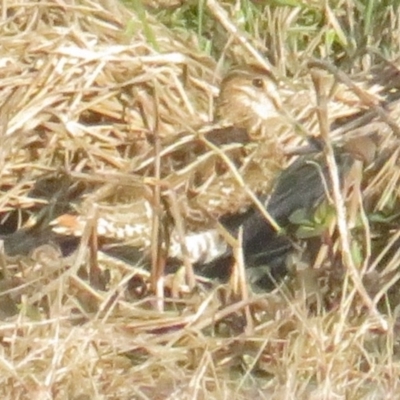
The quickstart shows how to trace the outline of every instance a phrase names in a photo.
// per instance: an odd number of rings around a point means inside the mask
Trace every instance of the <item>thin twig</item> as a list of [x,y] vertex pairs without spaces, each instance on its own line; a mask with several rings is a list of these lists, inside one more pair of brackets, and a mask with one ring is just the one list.
[[[152,265],[151,274],[151,288],[156,294],[156,308],[161,312],[164,308],[164,261],[162,255],[162,249],[161,247],[162,241],[160,217],[161,207],[161,189],[160,185],[155,185],[153,192],[153,214],[152,223],[151,246],[151,261]],[[157,92],[155,87],[154,94],[154,109],[156,117],[155,119],[156,123],[152,130],[154,134],[154,177],[156,181],[160,181],[161,164],[160,159],[161,145],[159,133],[159,106]]]
[[241,300],[248,304],[244,307],[244,311],[246,322],[246,333],[250,335],[254,333],[254,325],[249,304],[249,295],[244,258],[242,241],[243,237],[243,229],[242,226],[239,230],[238,237],[237,246],[234,250],[236,267],[238,278],[239,291]]
[[89,248],[89,281],[92,286],[99,289],[103,290],[105,289],[102,281],[101,270],[98,263],[98,236],[97,232],[98,212],[98,207],[94,205],[92,213],[93,213],[92,218],[89,222],[91,231],[88,244]]

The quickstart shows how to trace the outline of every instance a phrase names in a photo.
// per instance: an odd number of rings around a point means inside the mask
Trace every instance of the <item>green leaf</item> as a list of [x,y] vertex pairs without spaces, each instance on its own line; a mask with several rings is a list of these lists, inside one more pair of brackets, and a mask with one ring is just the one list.
[[355,240],[353,240],[351,244],[351,252],[352,258],[356,265],[358,266],[362,265],[364,256],[363,257],[363,252],[360,243],[359,243]]
[[301,226],[297,229],[296,233],[296,237],[299,239],[306,239],[315,237],[320,236],[326,231],[326,227],[321,225],[319,226]]
[[303,208],[295,211],[290,215],[289,220],[292,223],[296,225],[300,225],[308,223],[309,226],[310,224],[310,222],[308,218],[307,217],[307,210]]

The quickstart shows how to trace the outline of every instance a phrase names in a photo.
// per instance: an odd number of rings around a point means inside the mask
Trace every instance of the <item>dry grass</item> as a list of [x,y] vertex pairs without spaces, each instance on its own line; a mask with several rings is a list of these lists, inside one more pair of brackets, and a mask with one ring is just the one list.
[[[115,0],[26,2],[2,1],[0,77],[1,100],[0,205],[3,232],[22,226],[21,232],[1,255],[0,396],[7,399],[222,399],[226,398],[311,399],[383,399],[399,397],[398,293],[399,233],[398,96],[399,78],[381,70],[378,84],[366,92],[367,78],[349,78],[326,64],[312,65],[323,73],[315,90],[305,64],[313,56],[329,55],[335,46],[345,72],[369,71],[359,56],[352,71],[348,64],[356,45],[343,30],[355,31],[351,21],[315,1],[313,19],[324,12],[327,22],[320,32],[307,30],[295,46],[289,46],[297,22],[307,18],[301,7],[268,7],[250,35],[240,23],[244,9],[226,5],[229,15],[213,0],[205,10],[219,30],[209,56],[204,50],[205,36],[166,27],[136,2],[136,12],[128,11]],[[99,253],[92,233],[98,212],[119,203],[132,206],[133,212],[141,216],[143,197],[159,208],[161,193],[172,180],[158,181],[153,144],[191,136],[197,127],[211,120],[212,105],[223,64],[253,60],[269,64],[260,57],[267,42],[270,47],[267,52],[281,81],[287,117],[281,131],[288,148],[301,143],[305,135],[322,135],[329,144],[342,145],[352,154],[369,154],[370,141],[358,139],[376,133],[377,155],[355,163],[342,189],[337,185],[332,202],[335,212],[321,210],[320,221],[307,221],[317,237],[323,235],[313,268],[300,269],[301,261],[294,260],[298,270],[289,284],[269,293],[248,296],[242,282],[216,286],[205,282],[178,297],[161,299],[148,290],[151,273]],[[53,218],[71,210],[84,197],[82,208],[90,216],[77,252],[64,258],[42,230]],[[177,273],[168,283],[160,278],[158,238],[153,236],[153,285],[162,295],[164,286],[184,288]],[[385,31],[375,45],[386,49],[392,39],[392,58],[397,55],[398,37]],[[400,22],[391,7],[380,15],[396,33]],[[376,71],[383,67],[373,52],[369,59]],[[331,175],[335,181],[335,161],[327,152]],[[341,116],[340,122],[327,137],[327,126]],[[364,23],[365,38],[375,32],[373,25]],[[318,119],[313,105],[317,90],[320,99]],[[153,227],[164,224],[160,214],[155,213]],[[217,47],[226,34],[232,46]],[[377,100],[383,97],[389,101],[383,109]],[[348,120],[344,117],[361,111],[357,118]],[[262,23],[270,25],[263,37]],[[247,271],[238,267],[239,277]],[[334,78],[342,83],[335,87]]]

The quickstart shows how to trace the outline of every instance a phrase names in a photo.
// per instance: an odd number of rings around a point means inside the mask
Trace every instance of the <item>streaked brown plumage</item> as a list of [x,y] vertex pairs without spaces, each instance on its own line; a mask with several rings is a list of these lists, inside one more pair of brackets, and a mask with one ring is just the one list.
[[[235,165],[239,174],[249,189],[257,193],[268,191],[278,171],[282,168],[284,155],[283,148],[276,127],[282,118],[281,111],[282,106],[276,84],[270,74],[256,69],[236,69],[228,73],[222,82],[220,94],[217,100],[215,116],[219,126],[232,130],[241,130],[247,133],[251,143],[244,152],[242,147],[241,160],[230,158]],[[196,210],[201,219],[206,214],[213,218],[217,218],[227,213],[235,213],[250,204],[250,199],[244,188],[226,164],[215,152],[208,152],[213,158],[219,160],[220,168],[213,168],[211,173],[206,174],[196,170],[196,182],[190,182],[189,190],[192,196],[189,202],[189,208]],[[213,141],[213,135],[218,134],[219,130],[208,132],[207,139]]]
[[276,85],[272,76],[268,72],[253,68],[235,69],[228,73],[222,82],[215,113],[218,121],[223,125],[231,125],[246,130],[251,138],[257,139],[272,133],[266,128],[270,127],[271,119],[280,117],[280,111],[282,104]]

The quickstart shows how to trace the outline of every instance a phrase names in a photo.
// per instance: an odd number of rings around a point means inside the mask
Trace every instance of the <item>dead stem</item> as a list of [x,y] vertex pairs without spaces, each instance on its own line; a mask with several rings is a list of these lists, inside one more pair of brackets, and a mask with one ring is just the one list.
[[[157,300],[156,307],[161,312],[164,308],[164,278],[165,258],[163,255],[162,243],[163,239],[161,217],[162,210],[161,199],[161,189],[160,185],[155,185],[153,190],[153,213],[151,243],[151,260],[152,264],[151,275],[151,289],[155,292]],[[161,173],[160,174],[161,164],[160,158],[161,146],[161,141],[159,133],[159,120],[160,116],[159,111],[159,104],[157,88],[155,88],[154,97],[154,111],[156,118],[154,127],[149,127],[153,133],[154,143],[154,179],[159,182]]]

